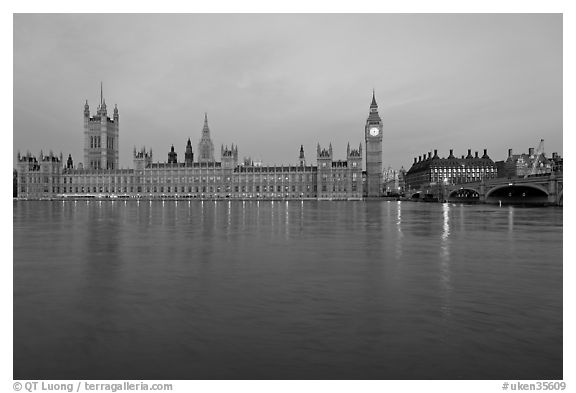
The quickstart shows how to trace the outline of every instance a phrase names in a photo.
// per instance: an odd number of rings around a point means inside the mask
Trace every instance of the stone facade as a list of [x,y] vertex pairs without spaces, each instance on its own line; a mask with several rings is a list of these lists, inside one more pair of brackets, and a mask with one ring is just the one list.
[[378,114],[374,94],[365,130],[367,148],[371,156],[366,158],[367,172],[362,172],[363,148],[361,143],[357,149],[351,149],[348,144],[345,161],[334,159],[331,145],[326,149],[317,148],[317,165],[307,165],[303,145],[299,148],[298,165],[267,166],[248,160],[238,164],[238,145],[221,146],[220,161],[216,161],[206,114],[198,146],[197,162],[195,161],[190,138],[185,147],[184,162],[179,162],[173,146],[168,154],[168,162],[154,164],[151,150],[134,148],[133,159],[134,169],[118,169],[118,151],[119,117],[116,107],[113,120],[107,117],[106,106],[103,96],[96,115],[91,117],[87,102],[84,111],[84,164],[74,168],[70,155],[65,165],[61,157],[40,155],[39,161],[32,155],[18,156],[18,197],[34,199],[39,198],[265,198],[360,199],[364,196],[380,196],[382,192],[382,122]]
[[57,157],[51,151],[48,156],[40,152],[38,159],[29,153],[23,156],[18,153],[17,160],[18,192],[18,196],[33,199],[38,199],[51,198],[57,195],[61,192],[61,185],[63,168],[62,163],[62,157]]

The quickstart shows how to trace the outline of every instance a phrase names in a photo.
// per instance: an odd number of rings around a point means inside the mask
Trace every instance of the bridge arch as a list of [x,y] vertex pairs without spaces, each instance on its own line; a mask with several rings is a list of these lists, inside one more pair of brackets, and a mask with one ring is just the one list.
[[478,202],[480,198],[479,191],[475,189],[471,188],[466,188],[461,188],[450,191],[447,198],[449,202]]
[[519,204],[547,204],[549,194],[547,189],[537,184],[525,183],[521,184],[508,184],[496,186],[488,190],[486,194],[486,203],[492,203]]

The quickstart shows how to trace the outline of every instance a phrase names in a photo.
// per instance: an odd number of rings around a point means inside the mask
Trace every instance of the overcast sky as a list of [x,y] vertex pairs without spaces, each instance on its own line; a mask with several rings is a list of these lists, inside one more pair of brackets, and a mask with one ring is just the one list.
[[238,144],[239,156],[250,156],[267,164],[296,164],[301,143],[309,163],[316,163],[316,144],[332,144],[336,159],[345,159],[346,143],[356,146],[364,140],[364,128],[374,87],[384,125],[383,167],[409,168],[414,157],[437,148],[444,157],[452,147],[457,155],[486,148],[494,161],[506,158],[508,147],[522,153],[545,139],[545,153],[562,152],[562,14],[415,14],[358,14],[304,15],[272,14],[106,15],[91,14],[41,15],[19,14],[14,16],[14,151],[71,153],[76,163],[83,161],[83,108],[86,98],[93,114],[99,102],[101,80],[110,114],[117,103],[120,115],[120,166],[131,167],[133,146],[153,148],[155,161],[166,161],[171,144],[183,161],[186,139],[192,138],[195,157],[206,111],[218,161],[221,144]]

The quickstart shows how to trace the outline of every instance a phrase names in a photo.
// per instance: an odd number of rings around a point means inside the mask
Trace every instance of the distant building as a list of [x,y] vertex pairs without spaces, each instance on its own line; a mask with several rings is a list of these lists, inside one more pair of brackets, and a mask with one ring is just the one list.
[[405,185],[404,183],[405,177],[406,172],[403,167],[399,170],[391,169],[393,168],[389,167],[383,172],[383,194],[389,196],[394,196],[403,194]]
[[563,172],[563,158],[555,152],[553,154],[552,152],[552,157],[550,160],[550,162],[552,166],[552,172],[558,174],[562,174]]
[[508,156],[506,160],[497,162],[498,172],[498,177],[509,178],[522,177],[534,175],[539,175],[550,174],[554,170],[562,172],[562,159],[555,153],[553,153],[553,158],[548,160],[543,152],[534,152],[534,148],[529,148],[528,153],[514,154],[512,149],[508,149]]
[[415,158],[412,167],[407,171],[405,180],[407,190],[423,190],[430,187],[445,184],[460,184],[480,181],[486,179],[497,178],[497,169],[495,164],[484,149],[484,154],[480,158],[477,151],[473,157],[469,148],[467,156],[456,158],[453,154],[452,148],[447,158],[440,158],[435,149],[433,157],[431,152]]

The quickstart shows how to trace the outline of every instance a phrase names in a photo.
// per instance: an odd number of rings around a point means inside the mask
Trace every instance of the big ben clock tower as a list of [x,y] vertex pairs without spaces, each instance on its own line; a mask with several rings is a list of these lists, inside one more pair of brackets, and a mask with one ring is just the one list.
[[365,129],[366,155],[366,184],[368,197],[380,197],[382,188],[382,139],[382,121],[378,113],[378,106],[375,99],[375,95],[373,90],[373,95],[372,102],[370,106],[370,112],[366,122]]

